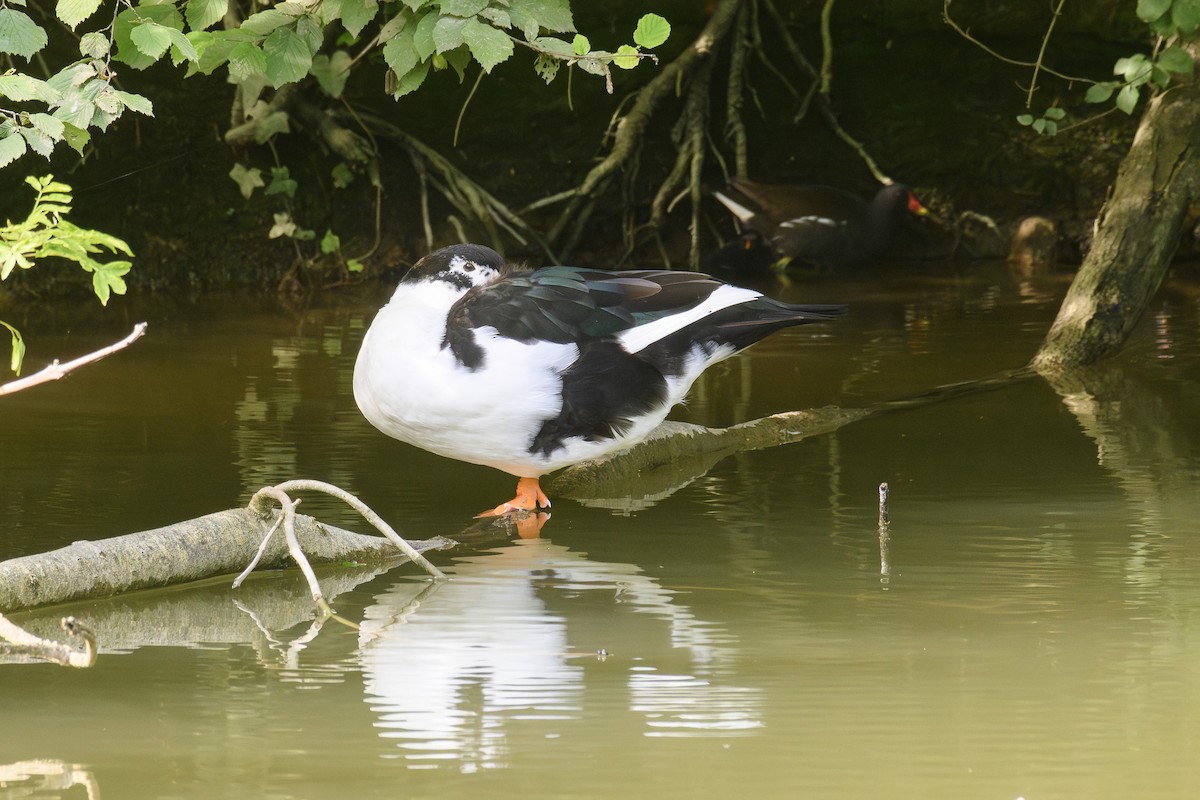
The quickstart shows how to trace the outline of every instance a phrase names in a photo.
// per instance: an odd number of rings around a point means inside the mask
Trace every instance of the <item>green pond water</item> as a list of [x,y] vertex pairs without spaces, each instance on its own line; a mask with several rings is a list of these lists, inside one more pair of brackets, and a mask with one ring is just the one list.
[[[139,798],[663,798],[667,797],[958,798],[1197,798],[1200,788],[1200,288],[1193,270],[1167,285],[1123,354],[1106,366],[1052,384],[1038,377],[876,416],[800,443],[726,457],[701,474],[633,496],[558,497],[540,539],[471,534],[472,514],[512,495],[512,477],[427,454],[378,434],[357,413],[349,387],[356,346],[386,291],[287,311],[272,298],[115,297],[110,309],[34,307],[14,317],[32,345],[27,370],[113,342],[144,318],[150,331],[132,347],[63,380],[0,400],[0,559],[141,530],[244,504],[257,488],[295,477],[321,478],[357,494],[409,538],[461,537],[460,546],[431,556],[451,580],[433,586],[411,564],[381,574],[347,566],[319,570],[334,608],[360,628],[319,620],[297,569],[259,574],[235,591],[227,579],[12,616],[15,621],[48,633],[67,612],[96,629],[102,653],[93,669],[0,664],[0,797]],[[1037,348],[1067,284],[1062,276],[1022,278],[997,265],[902,265],[845,279],[801,280],[771,292],[798,301],[851,303],[843,320],[785,332],[707,374],[675,418],[721,427],[771,413],[831,405],[863,407],[1021,366]],[[301,509],[330,523],[366,531],[345,506],[306,495]],[[891,528],[881,542],[876,487],[891,486]]]

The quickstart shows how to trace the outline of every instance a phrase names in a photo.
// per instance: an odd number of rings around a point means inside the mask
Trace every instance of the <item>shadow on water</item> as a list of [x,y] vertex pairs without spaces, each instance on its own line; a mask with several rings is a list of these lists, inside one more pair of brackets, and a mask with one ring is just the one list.
[[[885,413],[791,446],[730,455],[622,513],[561,498],[538,539],[471,534],[468,517],[511,489],[509,477],[418,452],[375,433],[354,410],[349,374],[373,301],[284,313],[269,302],[232,298],[188,304],[121,298],[111,320],[26,326],[39,358],[81,352],[124,334],[127,320],[149,319],[148,337],[114,359],[0,405],[0,556],[9,557],[141,529],[244,503],[259,486],[298,476],[329,480],[357,493],[409,538],[460,534],[460,548],[435,556],[452,580],[434,586],[411,573],[330,568],[320,573],[336,610],[362,628],[317,622],[303,580],[294,572],[262,574],[233,591],[226,580],[15,616],[47,635],[67,612],[96,629],[103,655],[92,670],[5,666],[0,736],[0,793],[34,789],[117,796],[361,797],[456,796],[472,790],[498,797],[718,795],[865,797],[1190,797],[1200,779],[1200,733],[1192,709],[1200,692],[1200,547],[1194,534],[1200,503],[1200,302],[1190,285],[1169,285],[1125,353],[1100,368]],[[793,283],[774,290],[793,300],[851,302],[843,321],[784,333],[706,375],[676,419],[717,427],[796,408],[873,405],[1021,366],[1030,357],[1055,313],[1064,282],[979,265],[956,273],[926,268]],[[887,573],[882,572],[876,499],[881,480],[892,487]],[[340,505],[311,497],[302,509],[337,525],[362,528]]]

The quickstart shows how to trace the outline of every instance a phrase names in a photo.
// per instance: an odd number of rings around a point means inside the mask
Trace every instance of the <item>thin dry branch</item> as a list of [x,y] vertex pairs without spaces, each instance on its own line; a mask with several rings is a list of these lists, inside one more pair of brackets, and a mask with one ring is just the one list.
[[52,363],[33,375],[0,385],[0,396],[15,393],[49,381],[61,379],[76,369],[99,360],[128,346],[143,335],[147,327],[147,323],[141,322],[135,325],[131,333],[123,339],[113,344],[62,364],[56,358]]
[[251,498],[249,509],[260,513],[264,512],[268,499],[279,503],[282,514],[281,518],[282,524],[277,523],[268,530],[254,558],[232,584],[236,588],[255,567],[275,532],[282,526],[290,554],[305,576],[314,600],[323,613],[328,616],[332,613],[295,532],[295,507],[299,501],[293,501],[289,493],[297,491],[318,491],[342,500],[352,507],[404,553],[408,558],[421,567],[436,580],[445,580],[445,575],[399,535],[371,509],[355,496],[333,485],[321,481],[298,479],[261,489]]

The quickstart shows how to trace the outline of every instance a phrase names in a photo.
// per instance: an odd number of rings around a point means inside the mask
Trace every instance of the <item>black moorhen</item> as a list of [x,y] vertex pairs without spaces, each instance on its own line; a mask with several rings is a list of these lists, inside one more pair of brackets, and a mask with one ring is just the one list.
[[744,228],[762,232],[782,257],[809,262],[821,267],[835,268],[875,258],[887,251],[893,242],[905,213],[924,215],[929,213],[907,186],[900,184],[884,185],[869,204],[853,194],[833,187],[812,185],[771,185],[735,178],[729,184],[743,199],[735,199],[718,192],[712,194],[739,219]]
[[760,233],[754,230],[746,230],[734,241],[725,245],[704,258],[701,265],[703,271],[735,284],[767,280],[771,275],[776,256],[771,246]]

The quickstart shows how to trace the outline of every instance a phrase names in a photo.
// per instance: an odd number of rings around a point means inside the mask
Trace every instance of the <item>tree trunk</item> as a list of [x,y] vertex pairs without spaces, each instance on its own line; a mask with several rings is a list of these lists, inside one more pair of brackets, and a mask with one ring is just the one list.
[[[1113,189],[1097,220],[1093,245],[1068,291],[1056,319],[1032,364],[1041,371],[1090,364],[1112,355],[1126,340],[1161,284],[1179,244],[1182,226],[1190,204],[1200,197],[1200,93],[1200,81],[1196,76],[1174,76],[1182,82],[1150,100],[1132,145],[1122,162]],[[1200,39],[1186,43],[1195,62],[1200,50]]]

